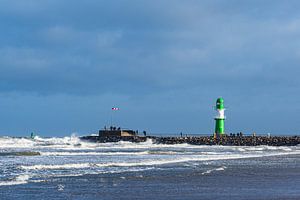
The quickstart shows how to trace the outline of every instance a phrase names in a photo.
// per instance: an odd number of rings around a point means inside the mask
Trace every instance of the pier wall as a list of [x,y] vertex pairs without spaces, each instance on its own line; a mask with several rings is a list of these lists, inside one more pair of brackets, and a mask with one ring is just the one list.
[[210,136],[183,137],[165,137],[149,136],[145,137],[137,136],[128,137],[114,136],[105,137],[93,136],[85,136],[80,138],[92,142],[106,143],[109,142],[130,141],[128,142],[144,142],[148,139],[152,140],[154,144],[181,144],[185,143],[193,145],[213,145],[236,146],[256,146],[260,145],[277,146],[295,146],[300,144],[300,136],[274,136],[270,137],[266,136],[223,136],[219,138],[214,138]]
[[300,144],[300,138],[299,136],[295,136],[291,137],[290,136],[284,137],[280,136],[280,137],[276,136],[272,137],[256,136],[224,136],[219,138],[215,138],[208,136],[201,136],[199,137],[157,137],[153,138],[154,142],[154,143],[165,144],[179,144],[184,143],[196,145],[213,145],[236,146],[256,146],[260,145],[279,146],[294,146]]

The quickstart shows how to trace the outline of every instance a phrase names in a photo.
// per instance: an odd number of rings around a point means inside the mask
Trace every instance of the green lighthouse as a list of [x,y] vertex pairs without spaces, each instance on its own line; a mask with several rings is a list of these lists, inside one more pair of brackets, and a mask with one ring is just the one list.
[[216,106],[215,108],[217,112],[217,116],[215,118],[216,123],[215,128],[215,133],[217,136],[224,135],[225,133],[224,123],[225,121],[225,117],[224,110],[225,112],[224,103],[224,99],[222,98],[218,98],[216,102]]

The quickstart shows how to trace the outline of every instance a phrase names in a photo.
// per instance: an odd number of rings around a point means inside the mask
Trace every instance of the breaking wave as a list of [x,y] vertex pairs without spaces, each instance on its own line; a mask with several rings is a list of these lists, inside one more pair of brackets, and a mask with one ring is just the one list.
[[[187,162],[194,161],[204,161],[225,160],[233,159],[250,158],[255,158],[267,156],[285,155],[289,153],[273,153],[275,154],[261,155],[233,155],[205,156],[183,157],[180,158],[176,157],[172,159],[147,160],[138,162],[120,162],[98,163],[75,163],[56,165],[40,165],[24,166],[20,166],[21,169],[30,170],[42,170],[49,169],[47,170],[56,169],[76,169],[89,168],[110,167],[124,167],[145,166],[150,166],[161,165],[177,163]],[[299,154],[299,152],[295,153],[293,154]]]
[[59,138],[55,137],[49,138],[42,138],[38,136],[37,135],[34,139],[22,137],[21,138],[15,137],[0,137],[0,148],[34,148],[49,147],[53,146],[54,148],[57,147],[79,146],[80,146],[81,142],[79,138],[74,135],[70,136],[72,137],[67,137]]
[[148,138],[147,142],[135,143],[124,141],[113,143],[96,143],[79,140],[81,139],[75,135],[71,135],[73,136],[59,138],[59,137],[44,138],[37,136],[33,139],[24,137],[20,138],[14,137],[0,137],[0,149],[11,148],[28,148],[32,149],[39,148],[44,148],[67,149],[71,150],[84,149],[88,150],[93,149],[110,149],[114,148],[123,149],[132,149],[165,148],[175,148],[198,149],[204,149],[208,147],[211,149],[217,149],[221,150],[232,149],[240,151],[259,151],[274,150],[293,151],[293,147],[285,147],[263,146],[254,146],[256,147],[242,146],[237,147],[231,146],[221,146],[195,145],[185,144],[187,143],[179,144],[153,144],[152,140]]
[[[56,137],[48,138],[35,137],[34,139],[26,138],[0,137],[0,186],[24,184],[31,182],[39,182],[45,180],[50,177],[63,176],[79,176],[88,174],[118,173],[151,170],[186,168],[191,168],[199,170],[204,175],[208,175],[216,171],[223,173],[226,167],[227,160],[255,158],[268,156],[291,155],[300,154],[300,146],[288,147],[254,146],[256,147],[244,146],[217,146],[181,144],[168,145],[164,144],[155,144],[149,139],[145,142],[138,143],[124,142],[124,141],[113,143],[93,143],[80,140],[81,139],[73,134],[72,136],[59,138]],[[217,165],[211,163],[219,163]]]
[[29,182],[27,181],[31,178],[30,177],[29,175],[20,175],[11,180],[4,181],[0,181],[0,186],[4,186],[15,185],[25,184]]

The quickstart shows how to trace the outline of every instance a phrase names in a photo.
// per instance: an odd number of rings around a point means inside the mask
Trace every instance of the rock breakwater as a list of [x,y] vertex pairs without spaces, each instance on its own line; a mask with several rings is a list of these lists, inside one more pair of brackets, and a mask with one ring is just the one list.
[[145,137],[137,136],[128,137],[114,136],[105,137],[95,136],[85,136],[80,139],[85,140],[92,142],[97,142],[101,143],[114,142],[124,141],[135,142],[144,142],[148,139],[152,139],[154,144],[181,144],[185,143],[195,145],[213,145],[236,146],[256,146],[260,145],[277,146],[295,146],[300,144],[300,136],[270,136],[272,137],[266,136],[223,136],[219,138],[215,138],[211,136],[206,136],[184,137],[165,137],[149,136]]

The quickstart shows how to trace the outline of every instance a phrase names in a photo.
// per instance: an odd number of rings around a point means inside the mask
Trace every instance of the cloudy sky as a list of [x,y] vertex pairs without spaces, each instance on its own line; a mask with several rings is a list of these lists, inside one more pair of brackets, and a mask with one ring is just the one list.
[[110,123],[112,106],[121,108],[114,113],[113,121],[123,127],[158,133],[212,133],[214,128],[214,112],[213,108],[216,98],[221,96],[225,99],[227,120],[226,125],[227,132],[294,134],[300,133],[300,88],[300,1],[252,0],[247,1],[233,0],[172,0],[167,1],[155,0],[117,0],[111,1],[91,0],[83,1],[51,0],[28,0],[24,1],[8,0],[0,0],[0,135],[28,135],[32,130],[43,136],[58,136],[69,135],[75,132],[81,135],[95,132],[100,128]]

